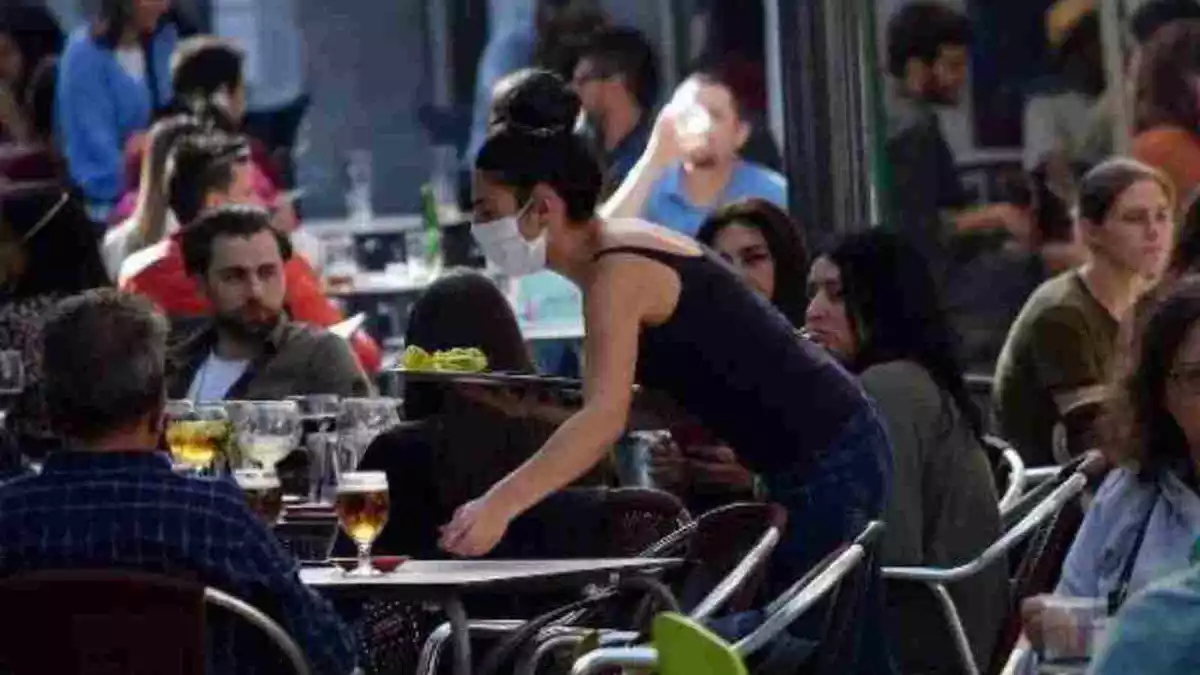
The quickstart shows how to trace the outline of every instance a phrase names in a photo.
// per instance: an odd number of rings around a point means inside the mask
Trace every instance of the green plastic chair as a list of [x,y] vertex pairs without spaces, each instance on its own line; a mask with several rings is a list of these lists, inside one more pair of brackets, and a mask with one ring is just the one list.
[[741,658],[727,642],[701,625],[682,615],[674,613],[661,613],[654,619],[651,631],[653,645],[658,654],[657,672],[661,675],[747,675],[747,670]]

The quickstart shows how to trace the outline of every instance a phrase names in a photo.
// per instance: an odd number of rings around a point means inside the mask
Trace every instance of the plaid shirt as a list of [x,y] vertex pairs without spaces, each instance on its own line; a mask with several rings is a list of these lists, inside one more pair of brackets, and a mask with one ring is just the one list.
[[[254,604],[278,619],[304,650],[315,673],[346,675],[354,669],[354,638],[327,602],[298,581],[298,562],[282,547],[267,526],[247,508],[242,492],[230,481],[181,477],[173,473],[167,456],[152,452],[57,452],[48,458],[40,475],[22,477],[0,487],[0,575],[48,569],[127,568],[188,578],[227,591]],[[251,673],[260,665],[264,672],[277,670],[253,655],[258,649],[236,648],[230,625],[211,625],[210,642],[220,648],[210,649],[209,672]]]

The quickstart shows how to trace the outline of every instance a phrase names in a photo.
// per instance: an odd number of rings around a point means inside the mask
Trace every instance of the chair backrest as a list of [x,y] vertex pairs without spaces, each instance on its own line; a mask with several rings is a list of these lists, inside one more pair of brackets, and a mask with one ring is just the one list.
[[207,607],[220,609],[236,617],[244,623],[260,632],[280,652],[293,675],[309,675],[310,671],[307,661],[301,649],[284,628],[263,612],[248,603],[218,589],[209,587],[204,590],[204,601]]
[[755,503],[734,503],[711,510],[698,518],[685,556],[688,562],[684,576],[677,587],[678,596],[693,618],[706,619],[719,609],[728,612],[744,611],[751,608],[765,578],[766,565],[781,536],[787,521],[787,510],[777,504]]
[[606,490],[604,504],[605,555],[613,557],[637,556],[672,533],[691,522],[692,518],[681,501],[673,495],[665,491],[649,488],[630,487]]
[[26,574],[0,581],[0,606],[10,618],[0,636],[0,672],[18,675],[41,673],[73,673],[77,675],[138,675],[169,672],[184,675],[204,674],[204,588],[198,584],[135,572],[106,570],[90,571],[67,570]]
[[855,655],[863,595],[874,577],[873,560],[884,530],[882,522],[874,521],[852,542],[830,553],[780,596],[767,605],[763,622],[734,646],[745,657],[753,656],[825,599],[832,598],[825,610],[825,623],[816,650],[819,661],[817,672],[839,672],[835,664]]
[[657,672],[663,675],[747,675],[746,666],[736,651],[722,639],[693,620],[675,613],[664,613],[655,617],[651,631],[653,644],[657,654]]
[[[990,672],[999,672],[1020,636],[1021,626],[1018,609],[1022,600],[1033,595],[1051,592],[1059,579],[1062,565],[1083,520],[1084,512],[1080,499],[1071,499],[1030,534],[1010,584],[1010,616],[1006,621],[993,653]],[[1082,474],[1090,484],[1108,470],[1108,464],[1099,452],[1093,451],[1076,458],[1046,484],[1060,487],[1076,474]]]
[[1026,485],[1026,467],[1024,461],[1020,455],[1009,443],[995,436],[984,436],[983,442],[991,454],[998,455],[1000,466],[1007,476],[998,506],[1002,514],[1009,510],[1017,502],[1024,492]]

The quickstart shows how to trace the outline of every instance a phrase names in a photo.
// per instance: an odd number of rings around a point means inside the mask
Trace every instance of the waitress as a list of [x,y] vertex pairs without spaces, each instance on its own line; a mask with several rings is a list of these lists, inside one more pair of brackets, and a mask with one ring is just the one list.
[[[772,499],[789,509],[788,530],[775,556],[779,582],[787,586],[840,544],[852,539],[882,513],[891,470],[890,447],[881,421],[854,379],[818,347],[797,339],[789,320],[749,289],[725,263],[687,237],[639,220],[599,219],[594,210],[602,185],[601,168],[583,142],[571,133],[581,102],[557,76],[545,71],[527,71],[496,105],[494,123],[476,159],[473,180],[473,234],[487,257],[507,275],[523,275],[549,268],[577,284],[583,293],[586,329],[584,403],[531,458],[480,497],[460,507],[442,533],[440,545],[453,555],[485,555],[498,543],[512,519],[582,475],[601,460],[626,429],[635,381],[670,396],[716,436],[737,450],[744,464],[764,477]],[[873,614],[871,632],[882,628]]]

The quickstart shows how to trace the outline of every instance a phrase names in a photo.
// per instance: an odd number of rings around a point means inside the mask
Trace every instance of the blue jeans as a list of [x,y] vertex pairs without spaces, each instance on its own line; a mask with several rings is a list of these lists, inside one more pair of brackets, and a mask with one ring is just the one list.
[[[772,558],[771,576],[776,594],[787,588],[838,546],[851,541],[863,531],[869,522],[880,518],[885,508],[892,471],[892,453],[885,426],[871,402],[864,401],[863,408],[848,421],[839,437],[826,451],[793,472],[773,472],[764,474],[771,500],[784,506],[789,514],[787,530]],[[861,632],[858,637],[858,673],[894,673],[886,638],[881,591],[882,587],[877,560],[872,560],[859,614]],[[824,612],[815,610],[792,626],[791,634],[804,639],[819,639]]]

